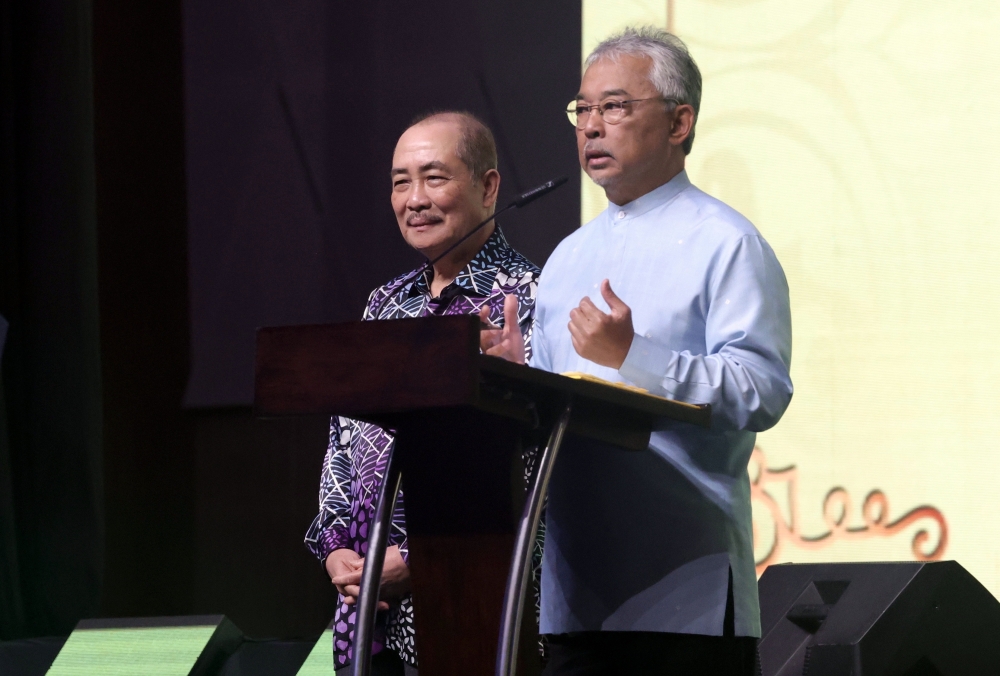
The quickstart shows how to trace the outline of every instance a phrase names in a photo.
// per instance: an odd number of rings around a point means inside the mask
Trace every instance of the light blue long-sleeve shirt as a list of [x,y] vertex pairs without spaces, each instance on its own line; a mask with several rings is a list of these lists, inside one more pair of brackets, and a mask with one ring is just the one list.
[[[580,371],[613,381],[629,382],[668,398],[712,405],[712,429],[664,420],[658,423],[646,452],[634,452],[568,436],[553,473],[548,500],[542,584],[541,632],[556,633],[592,630],[653,631],[722,635],[731,570],[736,636],[761,635],[753,552],[748,463],[757,432],[775,425],[793,396],[790,377],[791,325],[787,282],[775,254],[752,224],[739,213],[691,185],[684,171],[667,183],[624,206],[613,205],[563,241],[545,264],[537,294],[532,366],[555,372]],[[635,337],[619,371],[585,360],[575,352],[567,326],[570,312],[586,295],[605,312],[609,311],[598,286],[606,277],[617,295],[631,308]]]

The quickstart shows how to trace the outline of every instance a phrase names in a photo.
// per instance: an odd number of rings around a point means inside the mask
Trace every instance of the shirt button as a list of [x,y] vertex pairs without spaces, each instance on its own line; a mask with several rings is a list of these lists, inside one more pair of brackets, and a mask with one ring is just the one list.
[[619,211],[617,215],[617,217],[619,220],[623,219],[626,215],[627,214],[623,211]]

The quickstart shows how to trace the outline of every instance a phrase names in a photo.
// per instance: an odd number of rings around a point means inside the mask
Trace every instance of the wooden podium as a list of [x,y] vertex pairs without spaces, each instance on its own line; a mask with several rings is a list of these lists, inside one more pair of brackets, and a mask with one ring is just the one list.
[[[403,480],[420,673],[429,676],[513,673],[517,660],[517,628],[523,609],[530,547],[551,469],[563,434],[591,437],[640,452],[646,450],[654,419],[667,418],[708,427],[710,408],[677,402],[605,384],[562,376],[480,354],[478,318],[472,315],[324,325],[263,328],[257,334],[255,410],[257,416],[336,414],[373,422],[393,432],[396,440],[379,509],[383,530],[372,529],[365,572],[370,585],[376,585],[385,551],[376,552],[378,537],[384,538],[400,473]],[[538,480],[525,505],[520,448],[550,437],[535,474]],[[364,635],[361,620],[371,621],[376,598],[359,598],[358,636]],[[356,662],[367,651],[357,649]],[[366,665],[353,673],[367,673]]]

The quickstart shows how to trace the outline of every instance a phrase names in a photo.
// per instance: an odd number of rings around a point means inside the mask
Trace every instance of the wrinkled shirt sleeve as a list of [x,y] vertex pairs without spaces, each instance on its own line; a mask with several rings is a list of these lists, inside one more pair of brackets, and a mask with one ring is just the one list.
[[[791,325],[788,284],[772,248],[758,235],[744,235],[720,248],[713,260],[706,288],[706,355],[675,351],[651,338],[637,334],[619,372],[623,378],[656,394],[682,401],[712,405],[712,427],[721,430],[763,431],[775,425],[789,404],[793,391],[789,371],[791,355]],[[536,343],[536,361],[540,353]]]
[[350,547],[349,534],[349,522],[351,511],[351,470],[350,445],[356,424],[351,420],[334,416],[330,421],[329,442],[322,469],[319,494],[319,512],[308,529],[305,538],[306,547],[323,563],[333,550]]

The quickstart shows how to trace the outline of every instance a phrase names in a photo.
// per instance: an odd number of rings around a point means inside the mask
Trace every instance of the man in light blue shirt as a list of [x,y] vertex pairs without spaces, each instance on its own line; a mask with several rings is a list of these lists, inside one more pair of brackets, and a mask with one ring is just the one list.
[[[545,264],[537,294],[531,366],[555,372],[579,371],[640,386],[657,395],[712,406],[712,429],[664,420],[653,433],[648,451],[638,453],[576,438],[568,438],[554,469],[549,491],[542,582],[541,632],[550,636],[550,659],[545,674],[751,674],[760,625],[753,551],[748,463],[757,432],[774,426],[793,396],[790,377],[791,327],[787,281],[772,249],[746,217],[691,185],[683,166],[692,145],[701,89],[700,73],[680,39],[656,28],[628,29],[602,43],[588,58],[580,92],[567,113],[576,126],[581,166],[608,196],[610,207],[563,241]],[[522,362],[519,333],[510,329],[486,339],[487,352]]]

